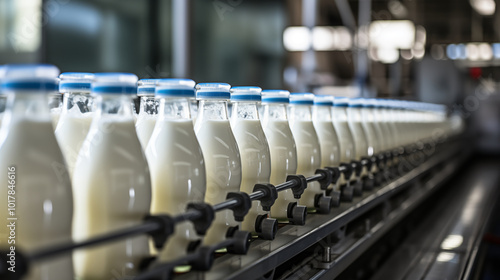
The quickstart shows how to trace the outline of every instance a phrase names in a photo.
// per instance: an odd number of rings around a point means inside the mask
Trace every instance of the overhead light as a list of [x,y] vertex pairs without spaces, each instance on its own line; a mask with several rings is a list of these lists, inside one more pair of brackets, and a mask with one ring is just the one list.
[[500,59],[500,43],[494,43],[493,45],[492,43],[493,54],[495,59]]
[[466,45],[467,53],[467,58],[472,61],[476,61],[479,60],[480,55],[479,54],[479,49],[477,45],[477,44],[470,43]]
[[283,39],[284,46],[286,50],[291,51],[306,51],[310,49],[311,45],[311,33],[308,27],[302,26],[292,26],[294,27],[289,27],[284,30]]
[[369,58],[375,61],[379,61],[377,51],[377,49],[373,48],[369,48],[368,52],[368,56],[371,57]]
[[425,48],[415,48],[411,49],[411,52],[414,58],[418,60],[423,58],[425,54]]
[[453,60],[458,59],[459,55],[457,46],[455,44],[451,44],[447,46],[446,50],[446,54],[448,58]]
[[339,27],[335,27],[337,39],[336,42],[336,49],[341,50],[347,50],[351,48],[352,48],[352,40],[353,42],[352,36],[348,28],[347,28],[343,26],[337,26]]
[[458,56],[457,59],[461,59],[463,60],[467,59],[467,50],[465,45],[463,44],[458,44],[457,47],[457,52]]
[[445,58],[445,52],[443,46],[438,44],[436,44],[431,46],[431,56],[436,60],[441,60]]
[[470,0],[471,5],[475,10],[478,13],[485,16],[490,16],[494,14],[495,13],[496,5],[494,0]]
[[415,45],[420,44],[423,46],[425,46],[426,42],[426,30],[423,26],[417,25],[415,31]]
[[402,58],[406,60],[410,60],[414,58],[414,54],[413,54],[412,50],[401,50],[400,54]]
[[399,50],[398,50],[394,48],[383,48],[381,49],[377,49],[377,57],[380,62],[387,64],[391,64],[397,62],[399,58]]
[[370,25],[369,30],[369,34],[370,44],[374,47],[381,49],[410,49],[413,47],[415,40],[415,27],[412,21],[406,20],[383,20],[379,21],[373,21]]
[[312,45],[314,50],[319,51],[347,50],[352,47],[352,39],[351,34],[348,29],[342,26],[317,26],[312,29]]
[[322,51],[329,50],[333,50],[335,49],[336,41],[336,37],[335,30],[333,27],[323,26],[318,26],[313,28],[312,33],[312,43],[314,50]]
[[489,44],[485,43],[482,43],[478,45],[478,47],[481,61],[482,60],[483,60],[487,61],[492,59],[493,57],[493,52],[492,48]]

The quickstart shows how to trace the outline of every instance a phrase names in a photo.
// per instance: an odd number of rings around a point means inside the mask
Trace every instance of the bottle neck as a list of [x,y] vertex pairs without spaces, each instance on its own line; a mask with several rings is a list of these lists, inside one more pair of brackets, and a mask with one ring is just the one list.
[[59,110],[62,106],[62,102],[63,98],[64,95],[56,92],[57,93],[51,93],[47,94],[48,98],[48,102],[49,110],[59,108]]
[[191,118],[189,100],[186,98],[160,98],[159,115],[159,121],[168,120],[190,120]]
[[47,107],[48,99],[48,93],[34,92],[27,92],[23,93],[11,93],[7,95],[4,120],[8,126],[8,120],[21,119],[31,119],[41,121],[51,121],[50,110],[48,105]]
[[223,100],[200,100],[198,111],[197,122],[209,120],[228,120],[227,105],[227,101]]
[[364,107],[361,110],[360,108],[362,121],[369,122],[374,122],[374,117],[373,110],[372,108]]
[[190,115],[191,119],[196,119],[198,114],[198,100],[197,102],[196,98],[191,98],[189,99]]
[[288,120],[287,109],[285,104],[275,103],[265,103],[263,106],[263,114],[262,118],[264,121],[279,120]]
[[5,112],[7,103],[7,97],[2,95],[1,97],[0,95],[0,114]]
[[330,106],[313,106],[313,120],[318,121],[330,122],[332,121],[331,108]]
[[87,93],[79,92],[72,92],[70,93],[65,93],[63,96],[63,113],[66,113],[76,107],[80,113],[87,113],[92,111],[93,101],[92,97]]
[[289,107],[289,118],[290,122],[301,121],[311,121],[312,119],[311,109],[310,107],[312,106],[304,105],[292,105],[290,106]]
[[347,120],[347,115],[346,108],[344,107],[333,106],[332,109],[332,117],[334,121],[339,122],[346,122]]
[[257,104],[256,102],[233,102],[232,105],[232,110],[231,119],[234,120],[259,120],[259,115],[258,111]]
[[347,110],[347,117],[349,122],[361,122],[362,120],[361,112],[361,108],[353,107],[348,107]]
[[96,118],[107,118],[114,117],[112,118],[120,117],[120,118],[133,120],[133,116],[132,109],[131,100],[133,97],[129,95],[117,94],[108,94],[104,95],[98,95],[95,99]]
[[141,96],[140,99],[140,106],[139,113],[140,115],[145,114],[150,115],[154,115],[158,114],[158,110],[159,104],[158,100],[156,100],[154,96]]

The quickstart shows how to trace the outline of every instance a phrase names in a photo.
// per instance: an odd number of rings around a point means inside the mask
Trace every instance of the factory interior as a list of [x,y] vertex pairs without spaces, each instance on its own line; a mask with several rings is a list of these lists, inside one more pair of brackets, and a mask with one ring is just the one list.
[[0,170],[0,280],[106,280],[333,279],[347,280],[436,279],[485,280],[500,279],[500,160],[500,15],[499,0],[52,0],[0,0]]

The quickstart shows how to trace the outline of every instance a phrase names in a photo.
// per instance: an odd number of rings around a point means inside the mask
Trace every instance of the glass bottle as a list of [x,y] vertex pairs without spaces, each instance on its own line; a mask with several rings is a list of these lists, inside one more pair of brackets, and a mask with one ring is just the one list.
[[[97,73],[91,87],[95,105],[95,114],[88,134],[78,156],[73,175],[73,190],[75,194],[75,211],[73,227],[73,240],[79,241],[120,229],[140,224],[149,213],[151,200],[151,178],[147,162],[135,130],[131,101],[137,91],[137,75],[126,73]],[[120,276],[132,276],[138,273],[140,263],[144,258],[149,257],[149,241],[147,236],[139,235],[101,246],[74,251],[76,278],[81,279],[111,279]]]
[[[151,138],[145,152],[151,172],[152,184],[152,195],[151,214],[167,213],[173,215],[184,213],[189,202],[203,202],[205,197],[206,185],[205,163],[201,148],[195,134],[192,120],[190,115],[189,100],[195,96],[195,81],[187,79],[160,79],[156,85],[155,94],[156,99],[160,102],[159,113]],[[158,255],[159,261],[169,261],[186,255],[190,242],[200,239],[191,222],[176,224],[174,235],[169,238],[167,244],[163,247]]]
[[[72,188],[63,157],[53,131],[52,119],[47,105],[48,95],[58,93],[56,82],[59,71],[54,65],[5,65],[5,75],[2,81],[2,91],[7,97],[7,105],[3,124],[0,130],[0,166],[3,171],[0,174],[1,181],[0,188],[2,195],[0,202],[0,218],[14,227],[0,226],[0,245],[13,244],[6,242],[12,235],[11,230],[15,230],[15,248],[28,252],[66,242],[71,242],[71,231],[73,207]],[[25,279],[73,279],[73,268],[71,254],[65,254],[42,262],[33,263]],[[12,207],[13,203],[16,209],[12,212],[8,212],[8,207]]]
[[135,125],[138,136],[142,146],[143,150],[146,150],[148,144],[152,134],[158,116],[158,112],[159,102],[155,98],[155,86],[159,79],[141,79],[138,83],[138,89],[137,94],[140,99],[139,111]]
[[[316,95],[314,99],[314,104],[312,112],[313,116],[312,118],[314,126],[318,135],[321,149],[321,168],[330,167],[338,167],[340,164],[340,149],[339,140],[332,121],[331,107],[333,106],[333,96],[325,95]],[[331,185],[327,191],[328,194],[335,186]]]
[[90,73],[62,73],[60,76],[59,90],[63,95],[63,102],[62,111],[55,132],[57,138],[67,164],[70,177],[72,176],[74,167],[78,156],[79,151],[88,133],[92,119],[93,102],[90,93],[90,88],[94,75]]
[[[255,184],[265,184],[269,183],[271,171],[270,151],[269,146],[260,121],[257,106],[257,102],[261,102],[261,88],[257,87],[232,87],[231,93],[232,112],[230,122],[237,143],[241,158],[242,179],[241,183],[240,190],[252,194]],[[273,222],[268,220],[260,220],[260,218],[268,218],[268,212],[263,210],[260,201],[257,200],[252,202],[252,207],[242,223],[242,229],[254,233],[262,232],[262,223]]]
[[[270,183],[274,185],[280,184],[286,181],[287,176],[296,174],[297,168],[297,154],[295,141],[289,125],[287,110],[287,105],[289,102],[289,92],[284,90],[262,90],[262,124],[270,150],[271,166]],[[305,220],[306,206],[298,206],[298,199],[294,197],[293,193],[290,188],[279,193],[277,199],[271,209],[270,216],[281,222],[301,223]]]
[[[205,161],[207,184],[205,199],[206,203],[215,204],[225,201],[226,197],[229,192],[238,192],[240,188],[241,178],[241,161],[238,147],[229,122],[227,110],[227,102],[230,97],[230,85],[223,83],[202,83],[197,85],[197,99],[200,101],[198,115],[195,126],[195,131],[203,153]],[[232,210],[224,210],[216,213],[215,218],[204,239],[204,244],[209,245],[213,245],[225,240],[228,228],[241,225],[234,218]]]
[[[290,126],[297,148],[297,173],[308,177],[314,175],[316,170],[321,167],[321,150],[318,136],[313,124],[311,108],[313,104],[314,94],[308,93],[290,93],[290,99],[289,114]],[[330,211],[330,203],[327,205],[320,204],[326,197],[327,201],[330,198],[325,196],[325,191],[321,189],[319,182],[310,182],[306,188],[299,201],[308,208],[308,211],[317,211],[322,213],[326,213]]]

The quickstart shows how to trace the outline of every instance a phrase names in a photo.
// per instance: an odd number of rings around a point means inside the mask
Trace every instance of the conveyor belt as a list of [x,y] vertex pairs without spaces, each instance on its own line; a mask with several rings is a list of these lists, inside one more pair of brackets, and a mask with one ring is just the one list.
[[463,173],[451,182],[446,193],[447,197],[438,200],[438,204],[403,243],[399,247],[371,279],[376,280],[399,279],[469,279],[478,249],[491,212],[498,197],[500,182],[500,161],[493,161],[475,160],[466,167]]
[[[330,215],[311,215],[305,226],[286,226],[280,229],[274,241],[255,240],[246,256],[226,255],[216,260],[211,270],[207,272],[193,272],[175,277],[175,279],[306,279],[331,279],[335,278],[389,230],[425,200],[456,172],[468,153],[456,146],[451,145],[444,153],[435,156],[410,172],[387,185],[371,192],[364,192],[362,197],[357,198],[351,203],[344,203]],[[274,269],[280,266],[286,267],[287,271],[278,273]],[[457,148],[463,152],[457,154]]]

